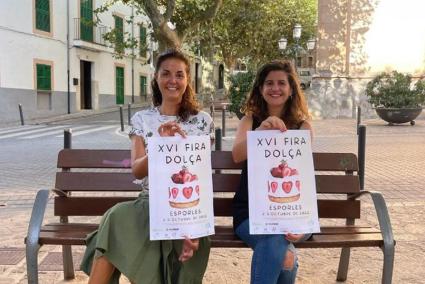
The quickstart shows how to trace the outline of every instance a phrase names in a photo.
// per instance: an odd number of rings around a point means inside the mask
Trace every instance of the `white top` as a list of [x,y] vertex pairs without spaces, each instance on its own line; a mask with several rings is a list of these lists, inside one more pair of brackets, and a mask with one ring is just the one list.
[[[147,138],[153,136],[159,136],[158,129],[162,124],[170,121],[174,121],[178,122],[182,129],[189,136],[210,135],[213,139],[214,135],[214,126],[213,121],[210,115],[204,111],[200,111],[195,115],[190,115],[186,121],[182,121],[178,116],[161,115],[158,107],[150,107],[152,108],[145,109],[135,113],[131,119],[132,128],[129,133],[129,136],[136,135],[143,138],[146,152],[147,152]],[[141,180],[136,180],[135,183],[140,184],[144,190],[148,190],[148,179],[147,176]]]

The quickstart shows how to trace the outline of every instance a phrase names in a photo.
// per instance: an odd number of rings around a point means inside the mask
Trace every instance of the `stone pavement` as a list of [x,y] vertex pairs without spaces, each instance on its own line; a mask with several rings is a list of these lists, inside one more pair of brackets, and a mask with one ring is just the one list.
[[[422,267],[425,260],[425,226],[423,221],[425,217],[425,121],[423,114],[414,127],[407,124],[389,127],[381,120],[373,119],[362,121],[367,127],[366,166],[365,189],[383,192],[390,212],[394,234],[397,241],[393,283],[425,283],[425,271]],[[19,189],[11,184],[9,189],[0,191],[0,284],[13,283],[26,283],[26,272],[23,241],[27,229],[32,203],[38,186],[28,182],[28,190]],[[249,249],[212,249],[209,264],[204,283],[248,283],[249,277],[251,253]],[[356,122],[352,119],[315,120],[313,125],[315,130],[313,145],[314,151],[357,152]],[[337,283],[335,279],[340,249],[309,249],[299,251],[300,267],[296,283]],[[353,248],[347,283],[379,283],[382,269],[382,252],[378,249]],[[69,281],[63,281],[60,263],[60,246],[43,246],[39,256],[40,266],[40,283],[87,283],[87,278],[79,270],[76,274],[76,279]],[[226,135],[223,139],[223,149],[230,149],[238,120],[234,116],[226,121]],[[366,224],[378,225],[371,201],[366,198],[362,211],[362,222]],[[75,247],[74,252],[77,263],[84,248]],[[53,220],[50,206],[46,214],[47,220]],[[221,126],[220,116],[215,115],[216,126]]]

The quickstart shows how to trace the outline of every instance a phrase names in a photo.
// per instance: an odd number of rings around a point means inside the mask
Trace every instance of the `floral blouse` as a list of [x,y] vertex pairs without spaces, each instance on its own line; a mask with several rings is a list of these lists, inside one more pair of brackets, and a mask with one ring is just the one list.
[[[162,124],[171,121],[176,121],[180,124],[182,129],[188,136],[199,135],[209,135],[212,139],[214,135],[214,124],[210,115],[203,111],[199,111],[199,113],[195,115],[191,115],[186,121],[182,121],[178,116],[161,115],[158,107],[153,107],[151,108],[145,109],[135,113],[131,119],[132,128],[129,133],[129,136],[136,135],[143,138],[146,151],[147,153],[147,138],[153,136],[159,136],[158,129]],[[148,177],[146,177],[141,180],[136,180],[135,182],[141,185],[143,189],[148,190]]]

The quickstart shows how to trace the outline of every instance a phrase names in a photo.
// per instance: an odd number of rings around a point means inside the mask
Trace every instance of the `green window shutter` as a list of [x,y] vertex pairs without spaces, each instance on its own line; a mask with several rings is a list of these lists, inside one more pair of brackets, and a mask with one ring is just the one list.
[[93,4],[92,0],[80,0],[80,15],[81,13],[80,26],[81,38],[82,40],[92,42],[93,40]]
[[147,96],[147,77],[145,76],[140,76],[140,96],[145,97]]
[[116,104],[124,104],[124,68],[122,67],[116,67]]
[[49,0],[35,0],[36,18],[36,29],[41,30],[48,32],[50,32],[50,4]]
[[147,49],[147,30],[145,27],[141,26],[140,27],[140,40],[139,44],[140,50],[140,56],[142,57],[146,57]]
[[116,51],[121,52],[125,51],[124,50],[123,46],[124,40],[124,33],[123,24],[123,20],[121,17],[115,16],[114,15],[115,23],[116,42]]
[[42,64],[38,64],[36,65],[36,69],[37,75],[36,73],[37,81],[37,90],[51,91],[51,66],[49,65]]

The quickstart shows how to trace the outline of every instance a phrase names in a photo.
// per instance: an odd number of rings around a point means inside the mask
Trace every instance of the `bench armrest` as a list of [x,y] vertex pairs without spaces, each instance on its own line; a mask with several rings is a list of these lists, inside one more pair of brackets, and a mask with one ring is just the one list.
[[33,207],[29,224],[27,236],[26,241],[27,245],[37,245],[42,224],[44,217],[45,210],[49,199],[49,190],[38,190]]
[[356,199],[366,194],[372,198],[377,216],[381,232],[385,246],[386,245],[394,246],[394,239],[389,215],[386,203],[381,193],[374,191],[364,191],[364,190],[359,193],[352,195],[350,195],[348,199]]

